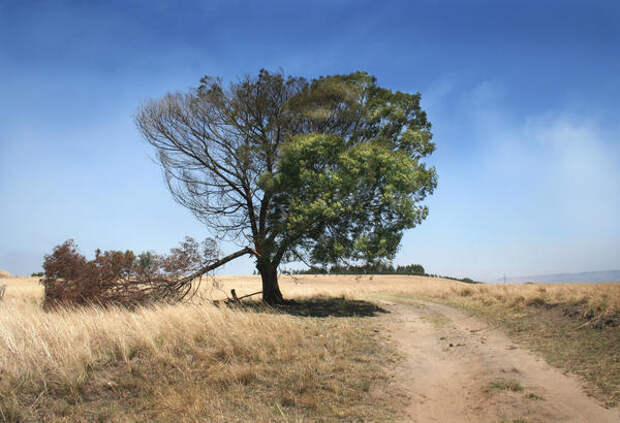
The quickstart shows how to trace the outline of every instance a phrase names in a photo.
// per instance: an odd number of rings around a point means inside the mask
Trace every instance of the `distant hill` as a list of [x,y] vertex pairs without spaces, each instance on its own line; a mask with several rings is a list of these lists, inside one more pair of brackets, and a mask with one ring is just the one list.
[[[585,272],[577,273],[565,273],[557,274],[537,275],[517,277],[506,277],[506,282],[514,283],[525,282],[539,282],[543,283],[560,282],[589,282],[593,283],[602,282],[620,282],[620,270],[608,270],[606,271]],[[503,282],[505,278],[499,278],[494,282]]]
[[9,278],[13,276],[8,272],[3,270],[2,270],[0,270],[0,278]]

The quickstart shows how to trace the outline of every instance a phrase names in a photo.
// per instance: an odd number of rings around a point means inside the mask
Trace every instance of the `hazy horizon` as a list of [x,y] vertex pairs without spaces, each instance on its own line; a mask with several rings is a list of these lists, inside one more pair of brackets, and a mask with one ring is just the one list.
[[[0,197],[3,203],[0,222],[0,269],[21,275],[39,271],[45,253],[72,237],[86,256],[93,256],[95,248],[167,251],[188,235],[199,239],[210,235],[207,229],[171,199],[151,151],[134,127],[133,114],[144,100],[196,86],[203,75],[214,75],[230,81],[263,68],[308,77],[365,70],[376,76],[381,87],[422,94],[422,105],[432,123],[437,149],[428,162],[438,168],[438,190],[427,201],[430,216],[418,227],[407,231],[394,264],[421,263],[429,273],[485,280],[514,276],[600,271],[620,268],[620,109],[620,54],[620,4],[613,1],[541,3],[532,1],[435,4],[431,2],[316,2],[302,7],[281,1],[262,4],[235,2],[184,3],[182,7],[161,2],[51,3],[1,2],[0,8]],[[253,273],[252,259],[244,258],[229,263],[219,273]],[[225,242],[221,250],[231,252],[238,247]]]

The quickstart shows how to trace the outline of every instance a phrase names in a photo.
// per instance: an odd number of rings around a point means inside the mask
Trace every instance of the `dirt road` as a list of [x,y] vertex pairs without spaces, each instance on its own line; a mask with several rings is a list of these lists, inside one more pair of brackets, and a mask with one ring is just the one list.
[[382,326],[405,358],[403,365],[394,377],[399,391],[404,392],[409,422],[424,422],[620,422],[619,408],[606,409],[583,392],[579,381],[546,364],[543,360],[532,353],[517,347],[503,334],[484,323],[447,306],[432,303],[398,304],[383,301],[382,306],[392,311],[382,317]]

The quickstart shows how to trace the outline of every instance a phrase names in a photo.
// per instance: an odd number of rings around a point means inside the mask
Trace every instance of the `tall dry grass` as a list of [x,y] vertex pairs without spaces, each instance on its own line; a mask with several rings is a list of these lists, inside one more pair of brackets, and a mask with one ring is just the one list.
[[[383,365],[394,358],[374,329],[372,318],[302,318],[280,313],[216,308],[209,300],[224,298],[233,287],[240,296],[260,290],[259,276],[220,276],[205,279],[197,296],[189,303],[133,309],[93,307],[45,312],[41,309],[43,289],[36,278],[10,278],[1,280],[7,287],[4,300],[0,305],[0,421],[170,421],[239,421],[390,420],[396,416],[390,397],[377,401],[377,392],[388,392]],[[395,275],[302,275],[281,277],[281,288],[286,298],[341,296],[360,300],[394,296],[441,301],[495,320],[526,345],[543,352],[549,361],[582,375],[594,384],[605,399],[617,400],[618,366],[613,352],[618,339],[617,319],[620,308],[620,284],[472,285],[445,279]]]
[[184,421],[305,421],[317,418],[360,420],[379,420],[394,415],[388,401],[384,407],[374,407],[369,399],[374,386],[385,382],[380,363],[387,355],[376,338],[371,326],[355,318],[333,319],[301,318],[279,313],[217,308],[204,298],[213,296],[206,288],[190,303],[144,307],[132,311],[120,308],[89,307],[45,312],[41,309],[42,291],[36,278],[15,278],[6,280],[7,292],[0,309],[0,421],[86,421],[91,420],[130,421],[168,421],[174,418]]
[[[210,355],[224,361],[231,358],[264,361],[267,355],[274,360],[287,360],[291,359],[289,344],[304,345],[304,332],[292,320],[280,315],[258,316],[254,313],[220,309],[204,304],[184,304],[174,306],[166,305],[143,308],[130,312],[123,309],[90,307],[73,310],[60,310],[51,314],[34,307],[26,314],[23,309],[7,306],[0,315],[0,366],[3,370],[3,383],[27,383],[35,387],[42,387],[49,384],[60,384],[75,386],[84,381],[91,367],[118,359],[130,366],[130,359],[139,352],[155,358],[168,356],[180,345],[194,350],[201,343],[202,354]],[[259,344],[262,348],[250,348]]]

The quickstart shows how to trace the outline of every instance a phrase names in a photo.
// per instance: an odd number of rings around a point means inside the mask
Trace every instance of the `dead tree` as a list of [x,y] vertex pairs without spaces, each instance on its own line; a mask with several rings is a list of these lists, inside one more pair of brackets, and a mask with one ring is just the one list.
[[136,256],[133,252],[110,251],[102,252],[98,250],[94,260],[88,260],[78,252],[75,243],[71,240],[56,247],[51,255],[46,255],[44,265],[45,277],[42,281],[45,288],[44,308],[51,308],[61,305],[87,305],[91,304],[133,306],[156,302],[179,302],[197,291],[200,281],[200,277],[234,259],[246,254],[257,254],[250,248],[245,248],[220,259],[214,240],[206,239],[201,250],[197,242],[190,238],[186,238],[179,248],[172,249],[169,255],[161,256],[148,252]]

